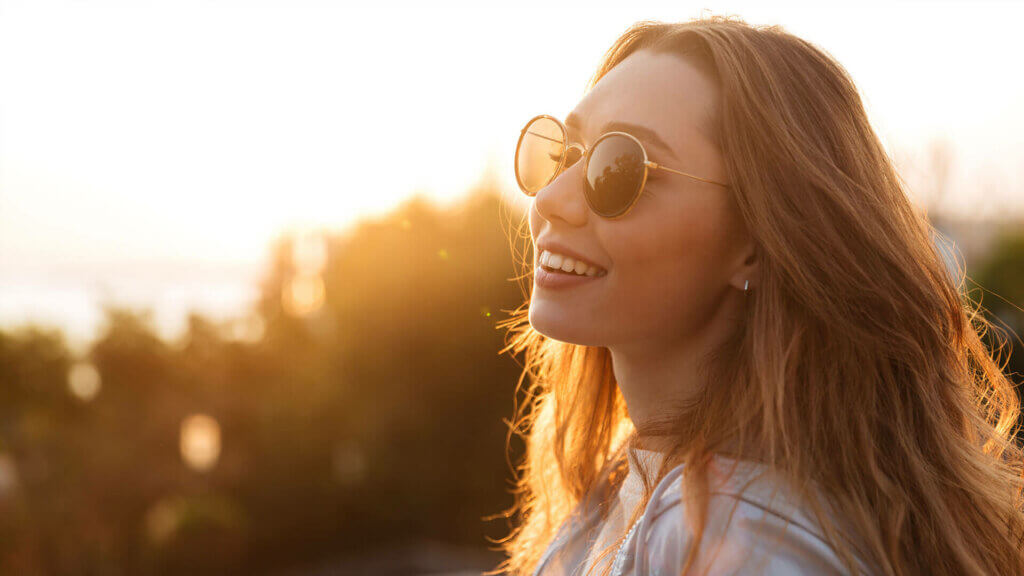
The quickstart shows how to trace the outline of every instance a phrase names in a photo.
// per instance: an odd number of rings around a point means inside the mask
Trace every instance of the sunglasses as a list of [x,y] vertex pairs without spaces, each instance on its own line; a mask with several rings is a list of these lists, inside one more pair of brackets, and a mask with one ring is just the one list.
[[701,181],[729,188],[729,185],[702,178],[663,166],[649,160],[646,150],[640,140],[628,133],[616,131],[606,133],[599,137],[588,150],[578,143],[568,144],[567,129],[561,121],[549,115],[540,115],[531,119],[522,130],[516,147],[514,166],[518,185],[525,194],[532,197],[563,171],[582,158],[586,201],[593,212],[604,218],[615,219],[625,216],[640,197],[646,183],[649,170],[663,170]]

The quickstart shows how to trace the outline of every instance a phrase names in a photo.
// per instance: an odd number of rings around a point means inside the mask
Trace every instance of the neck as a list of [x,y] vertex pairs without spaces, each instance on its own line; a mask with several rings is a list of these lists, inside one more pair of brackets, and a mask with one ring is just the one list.
[[626,403],[629,416],[638,431],[653,430],[652,435],[643,439],[645,449],[665,451],[670,440],[659,425],[671,421],[677,412],[676,407],[688,401],[706,385],[699,370],[701,362],[724,342],[736,325],[739,303],[735,298],[744,296],[733,291],[726,291],[711,314],[699,329],[691,331],[684,337],[672,339],[666,338],[625,343],[608,347],[611,356],[615,378]]
[[660,435],[656,436],[650,435],[637,438],[636,448],[654,452],[667,453],[673,447],[676,441],[675,437],[666,435]]

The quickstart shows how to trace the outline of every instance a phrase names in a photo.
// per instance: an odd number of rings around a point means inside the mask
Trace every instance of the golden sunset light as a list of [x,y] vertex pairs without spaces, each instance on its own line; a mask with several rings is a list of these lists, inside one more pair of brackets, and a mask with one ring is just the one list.
[[779,22],[828,48],[856,77],[881,137],[908,162],[923,165],[936,138],[955,147],[950,203],[960,210],[985,215],[1021,207],[1024,118],[1024,80],[990,55],[1020,53],[1015,27],[1023,20],[1024,5],[1006,2],[971,4],[904,2],[834,6],[826,14],[799,2],[647,2],[604,7],[581,21],[576,4],[522,3],[494,18],[480,3],[452,4],[445,20],[434,17],[432,4],[403,4],[402,19],[388,23],[387,40],[369,23],[381,21],[387,8],[322,1],[300,3],[185,0],[171,3],[39,1],[5,1],[0,26],[0,208],[0,324],[32,319],[67,327],[78,342],[96,331],[95,301],[103,296],[155,306],[162,332],[178,334],[188,305],[221,316],[238,313],[270,239],[281,231],[344,226],[358,218],[384,212],[414,192],[448,203],[462,196],[489,163],[496,165],[504,186],[512,187],[509,138],[535,113],[567,114],[580,95],[594,61],[625,21],[695,17],[701,10],[732,11],[756,22]]
[[[667,574],[744,569],[749,559],[804,574],[1024,574],[1024,110],[1023,1],[968,0],[551,2],[264,0],[0,0],[0,574],[533,576]],[[703,553],[717,541],[722,557]]]

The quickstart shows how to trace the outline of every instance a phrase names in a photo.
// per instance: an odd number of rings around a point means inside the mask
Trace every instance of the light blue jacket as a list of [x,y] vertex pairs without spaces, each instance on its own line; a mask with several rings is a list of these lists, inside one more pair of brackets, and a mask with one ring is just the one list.
[[[849,575],[812,517],[780,482],[773,480],[761,465],[716,456],[713,467],[738,465],[734,475],[717,483],[712,476],[707,522],[699,553],[690,573],[710,576],[760,574],[767,576],[819,575]],[[680,490],[682,464],[670,471],[656,486],[646,507],[613,560],[611,576],[679,576],[693,536],[684,518],[685,505]],[[602,484],[579,503],[562,525],[534,572],[534,576],[580,576],[590,548],[602,525],[596,499],[606,485]],[[858,558],[861,574],[871,574]]]

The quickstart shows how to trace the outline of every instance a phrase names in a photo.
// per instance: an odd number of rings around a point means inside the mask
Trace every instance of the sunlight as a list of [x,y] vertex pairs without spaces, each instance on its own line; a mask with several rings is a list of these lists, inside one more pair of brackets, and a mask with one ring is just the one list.
[[183,461],[192,469],[201,472],[207,471],[215,465],[219,457],[221,449],[221,440],[220,427],[216,419],[204,414],[193,414],[182,421],[180,432],[180,452]]
[[294,277],[282,287],[282,305],[286,312],[293,316],[305,316],[317,311],[322,307],[326,293],[324,283],[320,274],[315,273],[311,274],[301,274]]
[[101,387],[101,378],[99,372],[91,363],[85,362],[80,362],[73,365],[69,370],[67,379],[68,387],[71,393],[80,400],[88,402],[95,398],[99,392]]
[[266,328],[264,320],[259,316],[255,314],[249,314],[241,318],[235,319],[230,326],[230,333],[232,338],[239,341],[252,343],[258,341],[263,337]]
[[[0,173],[0,299],[18,303],[0,307],[0,324],[24,320],[27,316],[52,318],[52,293],[81,310],[106,286],[118,294],[135,281],[127,268],[233,268],[257,262],[273,236],[288,229],[340,229],[363,217],[381,215],[415,192],[443,202],[462,198],[490,164],[504,188],[515,191],[510,154],[522,123],[536,113],[566,114],[578,101],[600,55],[623,28],[640,19],[680,20],[698,16],[703,8],[739,15],[754,23],[778,23],[831,51],[857,81],[873,123],[888,146],[911,159],[934,138],[954,136],[958,161],[953,169],[951,204],[966,213],[997,214],[1020,201],[1024,76],[1002,73],[1005,60],[992,55],[1020,53],[1022,40],[1014,31],[1024,14],[1024,4],[975,4],[978,9],[893,3],[835,9],[840,16],[826,18],[803,2],[711,1],[698,5],[661,0],[640,6],[626,4],[592,14],[590,24],[580,25],[576,7],[527,2],[503,13],[501,24],[479,17],[475,9],[438,19],[430,6],[407,6],[391,32],[403,41],[380,43],[372,29],[345,24],[388,15],[384,6],[360,6],[359,19],[348,4],[317,0],[301,3],[184,0],[158,6],[113,0],[10,2],[0,20],[0,126],[4,166]],[[146,285],[148,299],[160,308],[198,303],[211,290],[195,290],[180,298],[162,298],[163,287]],[[295,313],[317,309],[317,280],[306,277],[295,283]],[[99,319],[80,310],[52,319],[86,335]],[[210,281],[207,272],[158,276],[188,286]],[[300,259],[316,269],[324,253],[312,238]],[[233,314],[244,310],[242,301],[210,304]],[[521,29],[550,41],[528,42]],[[957,30],[959,42],[948,42],[950,29]],[[978,181],[991,191],[979,195]]]

